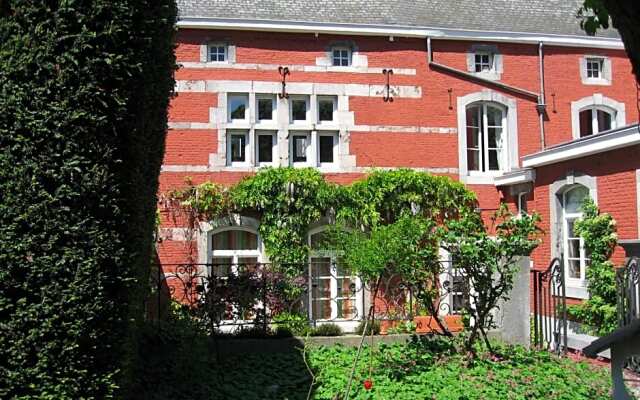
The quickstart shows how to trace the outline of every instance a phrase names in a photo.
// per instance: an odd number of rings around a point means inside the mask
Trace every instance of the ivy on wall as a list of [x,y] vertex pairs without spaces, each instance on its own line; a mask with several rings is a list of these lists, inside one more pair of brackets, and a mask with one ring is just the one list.
[[586,271],[587,284],[589,299],[580,304],[567,307],[568,316],[587,325],[593,333],[602,336],[612,332],[617,326],[615,268],[610,259],[617,243],[616,224],[615,220],[608,213],[602,213],[592,199],[586,198],[582,205],[583,217],[575,222],[574,231],[584,239],[586,249],[589,255],[590,263]]

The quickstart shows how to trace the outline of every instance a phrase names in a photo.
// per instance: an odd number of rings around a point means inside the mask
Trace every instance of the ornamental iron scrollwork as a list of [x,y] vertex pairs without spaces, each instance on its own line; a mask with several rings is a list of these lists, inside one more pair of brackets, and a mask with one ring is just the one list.
[[553,351],[558,354],[566,353],[567,347],[567,332],[566,289],[563,263],[560,258],[554,258],[550,263],[548,269],[543,271],[537,270],[532,270],[533,296],[533,333],[532,342],[535,347]]

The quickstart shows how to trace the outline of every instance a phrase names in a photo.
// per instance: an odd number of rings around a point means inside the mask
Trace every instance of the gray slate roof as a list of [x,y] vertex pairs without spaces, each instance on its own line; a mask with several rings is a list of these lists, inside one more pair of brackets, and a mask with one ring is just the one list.
[[[583,0],[402,0],[352,0],[334,1],[312,0],[264,0],[260,1],[240,0],[177,0],[181,18],[192,17],[200,17],[263,20],[404,26],[532,33],[586,36],[580,28],[576,14]],[[617,31],[611,29],[597,34],[602,37],[617,37]]]

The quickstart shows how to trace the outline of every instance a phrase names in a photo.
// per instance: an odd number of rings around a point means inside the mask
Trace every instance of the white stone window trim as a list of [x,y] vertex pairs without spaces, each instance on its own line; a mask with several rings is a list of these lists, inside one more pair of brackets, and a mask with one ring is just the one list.
[[[626,125],[626,117],[625,104],[604,96],[599,93],[594,93],[593,95],[582,98],[571,103],[572,131],[573,140],[580,138],[580,112],[590,108],[599,108],[612,114],[613,114],[612,123],[612,129],[618,127],[622,127]],[[596,132],[594,129],[594,135]]]
[[[290,125],[306,125],[312,123],[312,117],[310,96],[306,95],[290,95],[288,99],[289,117],[289,121]],[[299,101],[304,99],[306,108],[305,115],[305,120],[294,120],[293,115],[293,101]]]
[[[564,252],[564,234],[565,228],[563,204],[563,194],[572,187],[579,185],[586,187],[589,191],[589,195],[597,205],[597,178],[591,176],[572,171],[568,171],[566,176],[555,181],[549,188],[550,206],[551,253],[551,258],[560,257]],[[586,281],[581,282],[571,279],[566,279],[566,293],[567,297],[582,299],[589,299],[588,289],[587,291]],[[564,264],[562,268],[567,268]]]
[[[467,52],[467,72],[482,78],[493,80],[500,80],[503,72],[503,57],[496,45],[474,44]],[[476,72],[476,55],[489,55],[491,67],[491,70],[487,71]]]
[[[209,65],[219,65],[232,64],[236,62],[236,46],[229,43],[229,41],[223,40],[208,40],[200,45],[200,62]],[[212,47],[224,47],[225,51],[225,61],[212,61],[210,58],[210,51]]]
[[[494,178],[512,170],[518,167],[519,160],[518,149],[517,122],[517,102],[514,98],[508,97],[498,92],[489,89],[485,89],[479,92],[475,92],[464,96],[458,97],[457,102],[458,126],[459,173],[459,178],[461,182],[469,184],[494,184]],[[505,165],[503,169],[499,171],[483,172],[469,171],[467,159],[467,135],[466,110],[469,105],[482,102],[488,102],[498,104],[504,107],[506,120],[503,129],[504,140],[503,149]]]
[[[583,55],[579,60],[580,75],[582,83],[586,85],[603,85],[607,86],[612,84],[612,63],[609,57],[598,55]],[[588,63],[593,60],[598,60],[601,64],[600,77],[596,78],[590,77],[588,75]]]
[[[309,254],[309,262],[311,263],[313,258],[330,258],[332,263],[330,274],[331,308],[331,319],[327,320],[316,320],[321,323],[322,321],[336,323],[340,325],[347,324],[346,328],[349,331],[353,330],[364,315],[364,310],[365,294],[369,294],[365,286],[364,288],[359,277],[355,276],[354,282],[356,286],[355,300],[356,308],[356,318],[350,318],[342,319],[337,317],[337,289],[338,283],[336,263],[338,253],[333,251],[311,250]],[[308,244],[311,247],[311,237],[316,234],[329,230],[329,225],[320,225],[309,229],[307,236]],[[308,271],[308,278],[310,283],[314,282],[311,267]],[[313,301],[313,294],[311,290],[309,293],[309,302]],[[312,310],[312,304],[310,304],[310,311]],[[310,312],[310,316],[313,314]]]
[[[273,125],[274,127],[277,123],[278,117],[278,102],[275,94],[255,93],[255,104],[254,109],[255,119],[253,122],[257,125],[263,125],[268,126]],[[267,119],[261,120],[259,114],[259,102],[262,100],[270,100],[272,104],[272,112],[271,119]]]
[[[365,55],[360,53],[357,45],[352,40],[347,40],[345,41],[338,41],[330,43],[325,49],[324,55],[316,58],[316,66],[326,68],[326,72],[349,72],[364,71],[368,69],[368,57]],[[348,50],[349,58],[349,66],[335,66],[333,63],[333,49]]]
[[[228,166],[233,167],[247,167],[252,165],[251,159],[252,159],[251,155],[252,143],[250,131],[246,130],[241,130],[231,129],[226,131],[227,135],[226,145],[227,151],[227,160]],[[232,161],[232,143],[231,136],[244,136],[245,140],[244,161]]]
[[[255,155],[255,165],[258,167],[274,167],[279,164],[278,143],[278,131],[259,130],[255,130],[255,134],[256,138],[254,147]],[[259,136],[267,136],[271,137],[272,141],[272,162],[264,162],[260,161],[259,156]]]
[[[317,167],[322,171],[335,171],[339,170],[339,132],[327,132],[321,131],[316,134],[317,139],[317,143],[315,143],[316,159],[318,160]],[[320,155],[320,137],[331,137],[333,140],[333,144],[332,148],[333,152],[333,162],[322,162]]]

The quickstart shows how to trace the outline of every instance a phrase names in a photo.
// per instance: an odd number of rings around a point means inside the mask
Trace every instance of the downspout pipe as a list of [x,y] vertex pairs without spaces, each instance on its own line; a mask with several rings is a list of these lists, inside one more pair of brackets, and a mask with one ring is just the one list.
[[545,132],[544,119],[546,111],[546,99],[545,95],[544,72],[544,45],[542,41],[539,44],[538,52],[539,60],[539,69],[540,91],[540,97],[538,101],[537,107],[536,107],[539,115],[540,135],[541,144],[541,148],[543,151],[546,147]]

